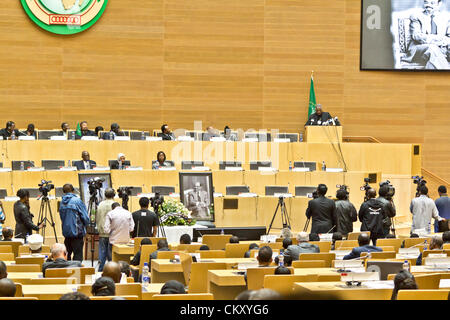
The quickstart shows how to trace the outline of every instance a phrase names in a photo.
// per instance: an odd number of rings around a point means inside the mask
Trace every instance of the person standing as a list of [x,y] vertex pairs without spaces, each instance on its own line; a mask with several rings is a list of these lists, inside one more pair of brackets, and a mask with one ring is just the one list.
[[385,238],[390,232],[390,228],[392,224],[391,219],[391,218],[395,217],[396,213],[395,205],[392,199],[388,199],[389,187],[390,186],[384,185],[380,187],[379,192],[379,197],[376,199],[379,201],[383,204],[383,208],[385,212],[386,216],[383,220],[383,232]]
[[132,217],[132,213],[125,209],[121,207],[119,203],[115,202],[112,205],[112,210],[107,213],[104,226],[104,232],[109,233],[109,247],[108,245],[109,254],[112,255],[112,246],[115,244],[126,244],[130,242],[130,234],[134,229],[134,222]]
[[[438,210],[438,212],[439,216],[449,221],[450,217],[450,199],[447,194],[447,189],[444,185],[440,185],[438,189],[439,198],[435,200],[435,204]],[[434,227],[435,225],[435,233],[439,232],[439,223],[435,222]]]
[[3,234],[3,225],[6,219],[6,217],[2,202],[0,200],[0,233]]
[[312,220],[311,233],[315,233],[318,234],[331,232],[336,226],[336,206],[334,201],[325,197],[328,190],[326,184],[319,184],[317,190],[318,198],[309,201],[307,210],[306,211],[306,215],[308,219],[311,218]]
[[335,202],[336,208],[336,230],[340,233],[345,237],[351,232],[353,232],[353,222],[357,221],[357,213],[356,209],[352,203],[348,200],[348,196],[346,190],[339,189],[336,194],[337,199],[339,199]]
[[358,215],[361,225],[360,231],[370,231],[370,238],[374,246],[376,246],[376,242],[378,238],[384,237],[383,224],[383,219],[387,216],[382,203],[376,199],[376,190],[372,188],[367,191],[368,200],[361,205]]
[[17,195],[20,199],[14,205],[14,216],[16,221],[15,230],[15,238],[23,238],[26,242],[26,237],[32,234],[32,230],[37,231],[44,226],[44,222],[40,223],[39,225],[35,225],[31,219],[35,216],[30,212],[29,197],[29,191],[24,189],[19,189]]
[[114,202],[115,191],[111,188],[107,188],[105,191],[105,198],[99,205],[97,209],[96,216],[96,222],[99,233],[99,262],[98,271],[102,273],[106,260],[112,261],[112,257],[109,253],[109,235],[104,229],[105,222],[107,213],[112,210],[112,205]]
[[84,237],[86,233],[86,228],[89,224],[89,216],[85,205],[81,199],[74,194],[74,187],[70,184],[65,184],[63,187],[63,195],[59,211],[62,224],[62,230],[64,238],[65,238],[64,243],[67,249],[67,260],[74,260],[83,261],[83,251]]
[[148,197],[140,197],[139,202],[141,209],[132,213],[134,224],[133,237],[156,237],[157,233],[157,229],[159,224],[159,220],[156,214],[152,211],[148,210],[150,201]]
[[425,185],[419,186],[419,197],[412,199],[410,206],[410,211],[413,217],[412,221],[411,234],[417,229],[425,229],[426,233],[431,233],[431,220],[432,218],[438,221],[444,220],[439,216],[438,210],[434,201],[428,197],[428,189]]

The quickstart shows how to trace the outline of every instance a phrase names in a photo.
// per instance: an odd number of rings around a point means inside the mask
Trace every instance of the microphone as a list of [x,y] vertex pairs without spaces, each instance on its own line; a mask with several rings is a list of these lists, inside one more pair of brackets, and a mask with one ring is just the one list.
[[304,157],[301,157],[301,161],[302,161],[303,168],[305,168],[305,164],[303,158]]
[[314,121],[314,119],[311,119],[310,122],[311,125],[313,125]]
[[319,118],[318,123],[319,126],[320,124],[321,126],[322,122]]
[[336,127],[335,119],[332,118],[330,119],[334,127],[335,125]]
[[327,234],[337,226],[335,224],[330,230],[326,232]]

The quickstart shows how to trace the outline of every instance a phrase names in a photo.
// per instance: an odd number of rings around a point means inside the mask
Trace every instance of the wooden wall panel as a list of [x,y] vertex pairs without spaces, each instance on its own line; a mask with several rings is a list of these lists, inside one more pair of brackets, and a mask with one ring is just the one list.
[[154,129],[166,121],[173,128],[193,129],[195,120],[203,120],[203,128],[210,124],[220,129],[227,124],[235,128],[264,128],[300,132],[306,120],[310,74],[314,69],[317,100],[329,111],[340,118],[344,125],[344,135],[371,135],[385,142],[423,143],[423,167],[450,181],[450,128],[448,124],[450,105],[450,85],[448,73],[411,73],[359,71],[360,32],[360,0],[313,1],[295,0],[189,0],[153,0],[149,1],[111,0],[102,18],[88,32],[66,37],[54,35],[40,29],[29,20],[18,1],[0,1],[0,126],[12,118],[20,128],[33,121],[39,129],[57,128],[62,121],[68,121],[73,128],[81,120],[88,120],[92,128],[99,124],[107,129],[113,120],[130,129]]

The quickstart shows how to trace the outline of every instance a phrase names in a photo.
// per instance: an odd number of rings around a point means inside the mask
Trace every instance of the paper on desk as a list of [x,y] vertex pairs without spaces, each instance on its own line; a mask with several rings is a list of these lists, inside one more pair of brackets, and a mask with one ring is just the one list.
[[450,279],[441,279],[440,281],[439,288],[443,288],[447,289],[450,288]]
[[390,280],[386,281],[368,281],[363,283],[363,284],[366,288],[375,289],[392,289],[394,288],[394,284],[393,280]]

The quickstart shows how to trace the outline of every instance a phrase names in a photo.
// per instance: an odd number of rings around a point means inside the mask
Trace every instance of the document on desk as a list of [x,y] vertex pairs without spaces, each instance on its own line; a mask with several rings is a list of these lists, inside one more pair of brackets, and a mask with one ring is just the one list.
[[442,279],[440,280],[439,289],[446,289],[450,288],[450,279]]
[[370,289],[392,289],[394,288],[394,284],[393,280],[388,280],[386,281],[371,281],[363,282],[363,286]]

